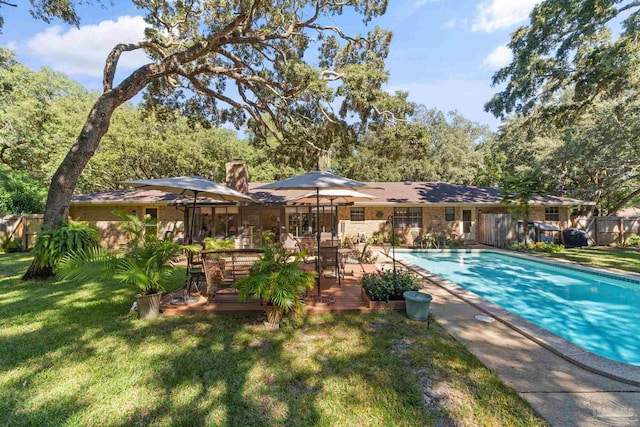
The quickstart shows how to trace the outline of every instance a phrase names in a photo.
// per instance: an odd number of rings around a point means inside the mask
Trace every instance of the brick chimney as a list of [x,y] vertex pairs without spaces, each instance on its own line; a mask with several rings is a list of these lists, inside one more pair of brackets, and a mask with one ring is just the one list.
[[247,195],[249,190],[248,186],[249,182],[248,165],[240,160],[234,160],[225,164],[226,173],[225,178],[225,183],[228,187]]

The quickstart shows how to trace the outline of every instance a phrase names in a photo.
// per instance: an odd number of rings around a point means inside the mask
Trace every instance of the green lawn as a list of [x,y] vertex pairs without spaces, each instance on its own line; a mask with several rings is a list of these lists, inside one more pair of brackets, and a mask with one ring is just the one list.
[[[256,319],[232,316],[161,317],[147,323],[127,314],[135,291],[114,282],[86,283],[52,281],[24,283],[18,280],[30,260],[26,254],[0,255],[0,425],[23,426],[97,425],[104,426],[155,425],[216,425],[227,426],[284,425],[288,426],[335,425],[392,425],[419,426],[452,423],[458,425],[545,425],[524,402],[437,325],[428,330],[424,323],[415,322],[393,312],[365,315],[319,316],[303,319],[274,332],[265,330]],[[430,384],[432,403],[424,408],[421,384]],[[176,288],[185,271],[178,270],[175,277]]]
[[613,268],[635,272],[640,272],[640,251],[631,249],[607,248],[587,249],[574,248],[563,251],[565,252],[554,254],[546,254],[553,258],[565,259],[599,267]]

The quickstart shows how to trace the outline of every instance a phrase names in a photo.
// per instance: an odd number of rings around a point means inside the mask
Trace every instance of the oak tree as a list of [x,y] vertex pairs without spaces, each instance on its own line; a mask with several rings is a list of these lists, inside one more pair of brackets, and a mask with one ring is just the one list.
[[[497,93],[484,107],[498,117],[504,117],[510,114],[528,114],[534,111],[545,116],[562,120],[565,116],[581,110],[599,100],[619,97],[623,101],[636,98],[639,92],[640,46],[637,42],[640,26],[640,2],[633,0],[545,0],[536,6],[531,13],[529,25],[520,28],[514,32],[508,45],[513,54],[512,62],[493,75],[493,85],[504,85],[504,89]],[[571,97],[563,102],[558,100],[567,90],[571,90]]]
[[[145,39],[135,43],[117,44],[105,60],[102,92],[94,104],[76,141],[52,177],[44,217],[45,225],[58,226],[67,217],[69,204],[81,173],[97,149],[102,138],[108,130],[112,115],[117,108],[145,89],[145,103],[156,112],[179,109],[212,124],[230,122],[238,126],[246,123],[255,134],[263,137],[270,136],[291,144],[311,143],[325,132],[355,134],[372,114],[371,106],[387,77],[384,64],[392,34],[377,27],[363,35],[348,34],[334,23],[338,16],[348,14],[350,18],[360,14],[364,25],[385,12],[388,0],[131,0],[143,12],[146,23]],[[124,53],[141,50],[145,51],[150,61],[118,82],[115,78],[119,60]],[[44,6],[53,4],[74,5],[73,1],[33,1],[43,6],[34,12],[45,19],[52,14]],[[34,261],[25,278],[39,277],[38,259]],[[78,19],[72,6],[64,16],[71,20]],[[311,61],[312,48],[318,53],[318,61]],[[332,108],[340,99],[342,107],[336,111]],[[355,114],[355,119],[346,120],[350,114]]]

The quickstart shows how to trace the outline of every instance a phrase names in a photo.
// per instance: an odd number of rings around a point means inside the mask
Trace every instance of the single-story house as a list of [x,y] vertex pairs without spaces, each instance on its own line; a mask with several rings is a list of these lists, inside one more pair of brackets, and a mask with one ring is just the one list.
[[[377,233],[390,235],[392,221],[397,235],[409,242],[411,238],[428,232],[445,233],[448,237],[468,243],[476,242],[478,220],[482,214],[509,212],[503,203],[500,191],[494,188],[470,186],[439,182],[375,182],[369,184],[379,188],[359,190],[376,197],[370,201],[339,205],[321,204],[319,213],[315,205],[294,203],[291,199],[307,192],[300,190],[257,190],[263,183],[249,183],[247,166],[234,161],[227,165],[227,185],[252,197],[260,203],[253,204],[220,202],[205,198],[198,198],[195,219],[195,234],[199,237],[236,237],[240,246],[260,246],[263,231],[270,230],[277,234],[286,231],[298,237],[310,237],[316,232],[316,214],[320,214],[320,231],[335,231],[340,239],[347,236],[368,238]],[[140,216],[149,215],[157,219],[157,226],[152,230],[162,236],[182,237],[191,217],[192,197],[136,188],[74,196],[70,208],[70,217],[75,220],[85,221],[98,228],[103,246],[114,247],[123,244],[125,237],[118,230],[118,219],[111,213],[115,208]],[[562,228],[570,227],[570,209],[590,203],[571,198],[552,196],[536,197],[531,200],[530,220],[547,222]]]

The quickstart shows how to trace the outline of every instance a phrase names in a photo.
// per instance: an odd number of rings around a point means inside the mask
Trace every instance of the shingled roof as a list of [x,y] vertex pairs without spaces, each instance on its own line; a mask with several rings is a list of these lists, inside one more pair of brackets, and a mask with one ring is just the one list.
[[[378,197],[370,201],[355,203],[359,205],[400,204],[488,204],[493,205],[500,204],[502,200],[502,194],[498,189],[489,187],[481,187],[440,182],[368,182],[367,184],[378,188],[368,188],[360,191]],[[283,203],[287,200],[304,192],[297,190],[255,190],[264,183],[250,183],[249,190],[251,197],[264,203]],[[534,196],[531,204],[558,205],[582,205],[591,203],[576,199],[553,196]]]
[[[376,188],[361,190],[365,193],[373,195],[377,198],[367,202],[359,202],[358,205],[401,204],[458,204],[467,205],[472,204],[495,205],[500,204],[502,199],[501,192],[497,189],[489,187],[481,187],[438,182],[369,182],[370,185]],[[155,204],[161,205],[176,204],[189,204],[193,199],[188,196],[174,194],[156,190],[147,190],[140,188],[134,188],[81,195],[73,197],[71,203],[75,205],[90,205]],[[270,204],[284,204],[291,198],[305,194],[309,190],[271,190],[255,189],[265,183],[249,183],[249,195],[260,202]],[[536,204],[562,206],[586,205],[594,203],[571,198],[552,196],[534,196],[531,204]],[[205,198],[198,198],[198,203],[217,204],[229,204]]]
[[[152,190],[141,188],[129,188],[131,189],[115,190],[74,196],[71,201],[71,205],[121,205],[144,204],[156,204],[160,205],[179,204],[193,202],[193,196],[175,194],[157,190]],[[204,197],[198,197],[198,203],[212,203],[219,202]]]

